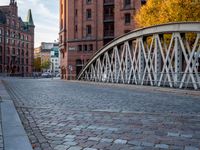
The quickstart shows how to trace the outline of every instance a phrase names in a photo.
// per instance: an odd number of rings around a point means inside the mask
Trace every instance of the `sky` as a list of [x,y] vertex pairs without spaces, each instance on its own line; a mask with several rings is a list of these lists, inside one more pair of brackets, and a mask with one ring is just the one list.
[[[58,39],[59,27],[59,1],[57,0],[14,0],[17,1],[18,7],[18,15],[23,19],[21,20],[26,21],[26,18],[28,13],[28,9],[31,9],[32,13],[33,20],[35,25],[35,43],[34,47],[39,47],[42,41],[43,42],[53,42]],[[11,0],[0,0],[0,5],[9,5],[10,1]]]

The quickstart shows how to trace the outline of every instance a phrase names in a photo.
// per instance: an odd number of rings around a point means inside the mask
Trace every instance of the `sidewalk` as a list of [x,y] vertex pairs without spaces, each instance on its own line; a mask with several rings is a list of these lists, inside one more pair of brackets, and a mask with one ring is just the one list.
[[28,138],[22,124],[14,105],[12,100],[5,88],[1,80],[0,81],[0,150],[32,150],[32,148]]
[[126,89],[143,91],[154,92],[168,93],[180,95],[186,95],[195,96],[199,97],[200,95],[200,90],[186,89],[173,88],[165,87],[150,86],[144,85],[127,84],[114,83],[100,82],[83,81],[75,80],[62,80],[65,81],[78,83],[89,84],[101,86],[112,87],[117,88],[122,87]]

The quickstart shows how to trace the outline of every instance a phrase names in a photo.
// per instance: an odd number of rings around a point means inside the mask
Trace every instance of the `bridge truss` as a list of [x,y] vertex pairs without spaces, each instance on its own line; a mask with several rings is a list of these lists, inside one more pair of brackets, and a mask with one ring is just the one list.
[[98,82],[107,82],[116,83],[133,84],[142,85],[161,86],[175,88],[187,88],[200,89],[200,22],[183,22],[181,23],[176,23],[166,24],[140,29],[129,33],[114,40],[98,51],[95,54],[92,58],[86,65],[79,75],[78,80],[82,80]]

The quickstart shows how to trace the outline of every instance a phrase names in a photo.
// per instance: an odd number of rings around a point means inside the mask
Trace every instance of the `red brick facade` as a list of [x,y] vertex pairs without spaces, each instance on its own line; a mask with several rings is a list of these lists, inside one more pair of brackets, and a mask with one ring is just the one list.
[[6,6],[0,6],[0,73],[5,73],[23,75],[31,74],[32,73],[34,45],[34,29],[35,27],[33,23],[31,12],[30,10],[27,18],[27,22],[23,22],[21,18],[19,17],[18,16],[18,9],[17,4],[14,0],[10,0],[10,5]]
[[[135,29],[134,15],[137,9],[141,8],[141,0],[78,0],[74,1],[70,0],[60,0],[60,42],[61,62],[61,66],[62,72],[66,73],[66,79],[75,79],[82,68],[82,67],[90,58],[94,53],[104,45],[112,40],[116,37],[122,35],[127,32],[131,30]],[[65,74],[63,77],[65,78]]]

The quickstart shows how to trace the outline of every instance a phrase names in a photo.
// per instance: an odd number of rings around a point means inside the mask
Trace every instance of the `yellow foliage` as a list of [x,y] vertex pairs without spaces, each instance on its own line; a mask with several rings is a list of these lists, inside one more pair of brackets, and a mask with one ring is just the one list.
[[143,27],[160,24],[172,22],[183,21],[200,21],[200,1],[198,0],[147,0],[147,1],[146,5],[142,6],[140,10],[137,13],[135,17],[138,27]]

